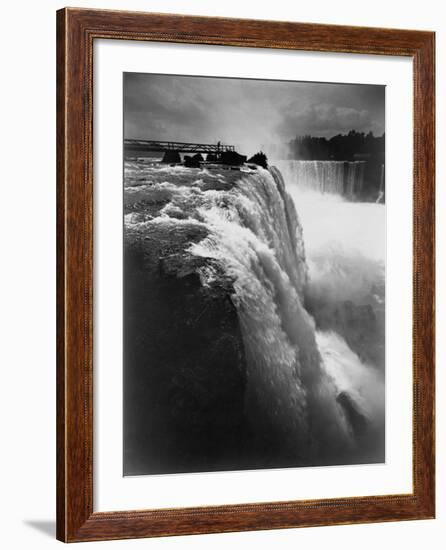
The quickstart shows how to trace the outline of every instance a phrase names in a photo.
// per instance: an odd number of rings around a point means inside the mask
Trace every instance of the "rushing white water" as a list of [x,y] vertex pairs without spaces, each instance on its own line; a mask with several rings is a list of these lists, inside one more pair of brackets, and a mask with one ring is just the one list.
[[[126,217],[126,231],[142,231],[154,224],[204,227],[207,237],[189,245],[188,254],[211,260],[206,266],[197,268],[203,285],[214,285],[222,270],[233,282],[235,304],[240,318],[248,365],[245,409],[248,437],[252,438],[251,449],[273,455],[277,449],[295,465],[339,464],[381,460],[383,448],[383,378],[381,370],[360,359],[363,349],[352,350],[346,340],[356,343],[356,335],[343,334],[334,321],[336,307],[341,307],[347,326],[355,315],[375,315],[373,306],[383,309],[383,206],[343,202],[335,193],[340,193],[338,171],[341,165],[336,162],[329,180],[325,181],[326,174],[316,174],[317,184],[301,185],[300,176],[308,171],[291,162],[289,166],[281,166],[286,181],[276,168],[249,171],[245,174],[174,167],[147,167],[141,171],[136,164],[126,164],[126,205],[131,210]],[[162,208],[149,212],[147,205],[162,204]],[[315,328],[321,317],[325,323],[324,330]],[[309,187],[318,189],[317,193],[301,193]],[[328,304],[329,310],[322,315],[320,309]]]
[[193,254],[218,260],[234,279],[235,301],[239,311],[248,359],[248,391],[246,403],[246,413],[251,425],[274,434],[282,447],[296,460],[318,462],[330,446],[349,445],[348,427],[336,401],[337,391],[321,367],[321,359],[315,339],[314,321],[303,306],[303,294],[307,279],[307,272],[301,230],[293,203],[286,192],[279,171],[260,170],[237,182],[236,188],[230,193],[224,209],[217,207],[201,207],[200,214],[211,231],[206,239],[190,247]]
[[280,169],[288,176],[287,189],[297,206],[303,229],[307,262],[309,269],[309,282],[306,289],[306,304],[317,323],[316,339],[323,359],[323,367],[340,392],[347,392],[368,419],[370,438],[367,445],[384,454],[384,409],[385,271],[385,204],[349,202],[341,194],[323,194],[317,191],[317,182],[302,186],[299,177],[306,168],[296,167],[298,161],[281,161]]

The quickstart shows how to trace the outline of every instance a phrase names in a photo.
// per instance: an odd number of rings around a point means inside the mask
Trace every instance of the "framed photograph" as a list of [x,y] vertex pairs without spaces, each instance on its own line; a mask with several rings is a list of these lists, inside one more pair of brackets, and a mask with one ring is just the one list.
[[57,437],[57,538],[67,542],[434,518],[434,33],[415,31],[65,8],[57,13],[57,258]]

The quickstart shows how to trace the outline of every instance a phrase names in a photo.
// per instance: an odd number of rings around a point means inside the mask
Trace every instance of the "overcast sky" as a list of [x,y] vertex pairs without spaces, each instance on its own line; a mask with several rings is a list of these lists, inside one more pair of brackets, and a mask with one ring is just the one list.
[[235,145],[243,154],[252,154],[264,144],[287,141],[296,136],[306,134],[329,137],[352,129],[382,135],[385,127],[385,87],[381,86],[236,79],[124,73],[124,132],[126,138],[214,143],[218,141]]

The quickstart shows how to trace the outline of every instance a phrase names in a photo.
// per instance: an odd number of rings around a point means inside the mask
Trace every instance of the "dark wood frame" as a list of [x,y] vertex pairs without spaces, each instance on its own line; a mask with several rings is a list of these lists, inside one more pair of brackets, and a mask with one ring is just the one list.
[[[338,524],[433,518],[435,506],[434,465],[434,109],[434,33],[430,32],[172,15],[66,8],[57,12],[57,538],[65,542],[298,527]],[[407,56],[413,59],[414,127],[413,309],[413,492],[409,494],[173,509],[111,512],[93,512],[93,395],[92,390],[93,298],[93,150],[92,143],[93,43],[96,38],[241,46],[298,50]]]

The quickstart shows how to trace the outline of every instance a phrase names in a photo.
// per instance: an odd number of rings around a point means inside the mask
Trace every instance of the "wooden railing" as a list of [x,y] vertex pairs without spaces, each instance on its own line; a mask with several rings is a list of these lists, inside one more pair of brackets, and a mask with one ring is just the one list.
[[124,139],[124,148],[125,152],[134,154],[140,152],[157,152],[176,151],[182,153],[189,153],[193,154],[198,153],[212,153],[216,154],[229,151],[235,151],[235,147],[232,145],[222,144],[219,142],[216,144],[193,143],[166,141],[136,140],[137,139]]

